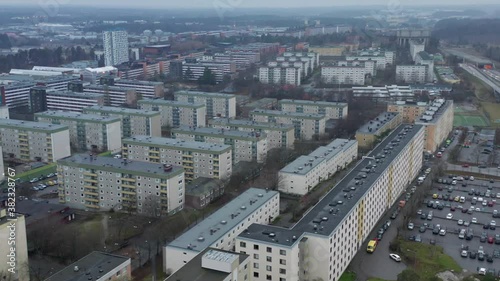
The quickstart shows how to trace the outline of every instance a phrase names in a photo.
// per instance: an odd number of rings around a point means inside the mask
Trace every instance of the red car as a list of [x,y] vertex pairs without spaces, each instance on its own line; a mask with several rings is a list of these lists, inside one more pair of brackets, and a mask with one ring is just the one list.
[[491,236],[488,237],[488,242],[489,244],[493,244],[494,242],[494,238]]
[[493,207],[494,206],[494,202],[492,201],[490,201],[487,203],[489,207]]
[[451,206],[450,211],[455,211],[456,209],[456,207],[455,206]]
[[462,167],[467,168],[469,167],[469,164],[463,164]]

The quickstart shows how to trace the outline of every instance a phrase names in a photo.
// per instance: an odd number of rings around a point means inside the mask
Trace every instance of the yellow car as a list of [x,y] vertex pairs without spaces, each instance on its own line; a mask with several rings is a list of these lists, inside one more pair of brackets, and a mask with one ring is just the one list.
[[433,199],[437,199],[438,198],[438,194],[433,194],[432,198],[433,196]]
[[48,181],[47,184],[49,186],[53,186],[56,184],[52,181]]
[[455,202],[459,202],[460,201],[460,197],[458,196],[457,195],[454,199]]

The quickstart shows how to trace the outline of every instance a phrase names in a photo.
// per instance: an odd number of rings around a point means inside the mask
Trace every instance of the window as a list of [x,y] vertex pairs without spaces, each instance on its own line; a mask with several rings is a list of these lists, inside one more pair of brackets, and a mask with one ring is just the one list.
[[286,265],[286,260],[284,259],[280,259],[280,264],[282,265]]
[[286,255],[286,250],[280,250],[280,255]]
[[258,263],[254,263],[253,266],[256,270],[257,269],[259,268],[259,264]]
[[272,280],[272,279],[271,275],[266,275],[266,280]]
[[259,259],[259,255],[258,254],[254,254],[254,259],[258,260]]
[[272,253],[272,248],[271,247],[267,247],[266,251],[269,253]]
[[286,269],[280,268],[279,272],[280,270],[280,274],[286,274]]
[[259,250],[259,245],[255,244],[254,245],[254,250]]
[[253,276],[258,278],[259,277],[259,273],[258,272],[254,272]]
[[246,243],[244,242],[240,242],[240,247],[245,248],[246,247]]
[[268,265],[267,267],[266,265],[266,270],[268,271],[272,271],[272,267]]
[[266,259],[267,262],[272,262],[272,260],[271,256],[267,256]]

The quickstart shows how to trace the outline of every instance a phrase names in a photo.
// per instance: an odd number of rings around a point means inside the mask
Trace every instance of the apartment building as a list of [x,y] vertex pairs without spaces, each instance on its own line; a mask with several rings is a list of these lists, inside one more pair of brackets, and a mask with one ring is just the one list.
[[149,98],[164,97],[164,85],[162,82],[158,82],[139,80],[120,79],[112,76],[104,76],[106,77],[101,77],[100,82],[101,85],[115,86],[123,88],[134,89],[138,95],[138,99],[145,98]]
[[206,123],[206,103],[193,103],[160,99],[143,99],[138,102],[138,107],[142,110],[159,111],[161,118],[161,126],[176,127],[182,126],[199,127],[204,127]]
[[235,238],[253,223],[268,224],[279,215],[279,193],[276,191],[267,190],[256,188],[250,188],[237,197],[185,232],[163,248],[163,266],[164,272],[169,272],[174,274],[207,248],[213,248],[226,251],[233,251],[235,244]]
[[267,135],[264,133],[244,132],[240,131],[219,129],[213,128],[180,127],[172,130],[172,138],[189,141],[204,142],[218,144],[232,145],[232,154],[233,164],[237,164],[241,161],[246,161],[250,162],[255,161],[262,164],[266,159],[268,150],[267,143]]
[[454,109],[452,100],[436,99],[426,109],[425,111],[419,119],[415,121],[415,124],[421,125],[425,127],[425,135],[424,139],[425,143],[424,147],[425,151],[435,152],[439,147],[448,137],[453,128]]
[[5,179],[5,173],[6,175],[5,170],[6,172],[3,159],[3,153],[1,145],[0,148],[0,159],[2,159],[2,161],[0,161],[0,181],[4,181]]
[[184,78],[192,81],[196,81],[203,76],[205,69],[209,69],[215,76],[216,82],[222,82],[225,76],[233,76],[236,72],[236,63],[232,61],[227,62],[207,61],[197,60],[187,62],[182,62],[182,73]]
[[323,82],[331,84],[361,85],[364,85],[366,80],[365,80],[367,75],[374,75],[376,63],[373,61],[368,60],[366,61],[337,61],[333,63],[325,65],[321,67],[321,78]]
[[270,150],[277,148],[285,148],[292,149],[295,141],[295,129],[293,125],[289,124],[266,123],[251,121],[252,120],[234,119],[220,118],[218,119],[210,119],[208,122],[209,126],[213,128],[229,130],[236,130],[246,132],[262,133],[267,135],[267,149]]
[[287,112],[275,110],[261,110],[257,109],[250,112],[250,117],[253,121],[266,123],[289,124],[294,125],[295,131],[295,139],[311,140],[315,135],[321,135],[325,134],[326,115],[322,114],[314,114],[295,112]]
[[71,155],[70,144],[70,134],[67,126],[42,123],[9,119],[0,119],[0,140],[3,153],[5,157],[19,159],[25,161],[38,161],[50,163]]
[[409,44],[410,48],[410,54],[414,63],[416,60],[417,54],[425,51],[425,43],[421,41],[417,40],[410,40]]
[[386,51],[378,49],[369,49],[367,50],[362,50],[358,51],[346,56],[346,61],[372,61],[376,62],[376,70],[384,70],[387,65],[393,65],[395,61],[395,53],[392,51]]
[[232,173],[232,149],[231,145],[198,142],[194,141],[188,141],[168,138],[141,136],[133,136],[135,137],[123,139],[123,146],[122,155],[128,159],[140,161],[175,165],[184,167],[185,175],[187,181],[191,181],[200,177],[219,179],[226,179],[230,177]]
[[279,62],[270,62],[267,66],[263,66],[259,67],[258,75],[260,83],[268,84],[289,85],[300,86],[302,77],[300,65],[291,64],[287,62],[277,63]]
[[104,31],[103,36],[104,58],[106,66],[112,66],[121,64],[129,61],[129,48],[128,35],[127,31],[121,30],[115,30],[111,31]]
[[434,82],[436,79],[434,71],[434,59],[431,55],[424,51],[417,53],[415,60],[415,64],[419,65],[423,65],[427,66],[427,74],[426,81],[429,82]]
[[174,93],[176,101],[192,103],[193,104],[205,104],[206,108],[206,116],[208,119],[216,117],[233,118],[236,116],[236,96],[231,94],[215,93],[204,92],[196,91],[178,91]]
[[330,119],[345,119],[348,114],[348,103],[336,102],[315,101],[303,100],[299,100],[283,99],[278,102],[281,111],[288,112],[295,112],[299,113],[320,114],[325,115],[327,120]]
[[82,89],[84,93],[88,93],[101,94],[105,96],[105,104],[110,106],[119,107],[126,105],[128,106],[135,107],[138,99],[137,92],[135,89],[116,86],[98,85],[85,85]]
[[311,72],[319,66],[319,54],[312,52],[285,52],[276,59],[283,58],[288,59],[293,58],[300,59],[298,60],[307,59],[309,62],[309,66],[311,70],[306,72],[306,70],[304,70],[304,74],[306,74],[306,75]]
[[402,117],[403,123],[413,123],[418,120],[427,109],[428,104],[425,102],[419,102],[399,101],[398,101],[387,104],[387,112],[395,112],[399,113]]
[[87,93],[82,93],[67,91],[46,91],[47,109],[50,110],[56,110],[76,112],[82,112],[84,108],[92,106],[104,106],[106,98],[103,94]]
[[186,192],[185,201],[186,206],[197,209],[202,209],[208,206],[212,202],[224,195],[225,189],[225,182],[217,179],[200,177],[192,181],[186,185],[185,192]]
[[334,187],[290,229],[254,223],[237,236],[235,252],[250,255],[251,275],[253,281],[276,280],[285,280],[289,281],[310,280],[339,281],[339,279],[367,238],[371,239],[370,234],[386,211],[395,203],[408,185],[418,174],[422,166],[422,155],[424,131],[423,127],[418,125],[401,125],[371,153],[363,160]]
[[131,271],[132,273],[131,260],[129,257],[121,256],[103,252],[94,251],[89,254],[52,275],[44,281],[62,281],[88,279],[91,278],[96,281],[106,281],[131,280],[132,278]]
[[372,147],[379,139],[383,135],[397,127],[402,123],[402,115],[396,112],[384,112],[374,119],[366,123],[356,131],[356,139],[358,142],[359,147],[367,149]]
[[184,201],[184,172],[182,167],[170,165],[118,159],[111,157],[103,157],[85,154],[80,154],[57,161],[57,166],[59,185],[59,202],[72,208],[96,211],[107,211],[112,210],[130,212],[151,216],[158,216],[164,214],[173,214],[183,209]]
[[427,78],[428,78],[428,65],[396,65],[396,81],[406,83],[424,83],[428,82]]
[[116,117],[120,118],[121,124],[122,137],[126,138],[137,135],[157,136],[161,136],[161,117],[159,112],[135,109],[106,106],[92,106],[84,109],[84,113],[90,114],[94,114],[103,116]]
[[316,185],[323,181],[330,179],[337,172],[344,169],[353,161],[357,159],[358,148],[356,140],[341,139],[337,139],[326,146],[321,146],[306,156],[301,156],[280,170],[278,174],[278,189],[285,193],[300,195],[304,195],[311,191]]
[[[30,268],[28,262],[28,252],[26,228],[25,218],[24,215],[20,215],[9,212],[5,209],[0,208],[0,239],[3,239],[0,245],[0,251],[3,255],[0,255],[0,278],[4,280],[29,280],[30,276]],[[11,265],[11,257],[14,257],[15,262]],[[11,269],[14,269],[15,273],[10,272]],[[10,244],[12,240],[16,244]]]
[[85,114],[72,112],[54,111],[48,111],[35,114],[35,120],[40,124],[47,123],[65,125],[69,130],[69,136],[72,149],[83,151],[110,151],[114,153],[121,151],[121,123],[119,118],[115,117],[109,117],[92,114]]
[[223,53],[216,53],[212,55],[206,55],[203,57],[203,61],[209,61],[227,63],[234,63],[236,70],[243,70],[247,68],[252,64],[260,62],[260,53],[256,52],[245,52],[231,51],[227,51]]
[[36,86],[36,83],[32,82],[22,82],[18,83],[14,83],[5,85],[0,85],[0,91],[3,102],[10,108],[14,108],[28,105],[28,98],[31,88]]

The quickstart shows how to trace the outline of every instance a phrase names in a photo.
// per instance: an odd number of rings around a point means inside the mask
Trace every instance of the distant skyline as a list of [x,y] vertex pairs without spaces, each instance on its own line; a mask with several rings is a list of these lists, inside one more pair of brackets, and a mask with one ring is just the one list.
[[466,0],[442,0],[438,1],[432,0],[422,0],[418,1],[404,0],[357,0],[353,1],[323,0],[314,0],[306,2],[302,0],[276,0],[272,1],[266,0],[185,0],[181,1],[175,0],[104,0],[55,0],[51,1],[35,0],[0,0],[0,4],[7,4],[12,5],[19,4],[37,6],[45,4],[50,5],[54,3],[59,3],[63,6],[72,6],[76,5],[87,6],[117,6],[123,8],[127,7],[162,8],[209,8],[218,7],[222,9],[253,8],[264,8],[268,7],[277,8],[325,7],[344,6],[354,6],[371,5],[392,6],[396,5],[411,6],[433,5],[436,6],[449,6],[449,9],[457,8],[458,5],[499,5],[498,0],[478,0],[474,1]]

